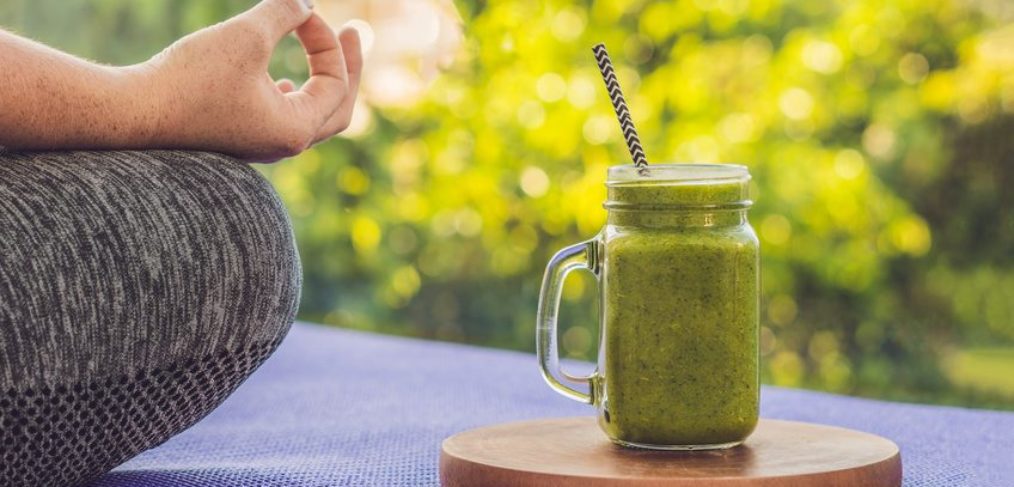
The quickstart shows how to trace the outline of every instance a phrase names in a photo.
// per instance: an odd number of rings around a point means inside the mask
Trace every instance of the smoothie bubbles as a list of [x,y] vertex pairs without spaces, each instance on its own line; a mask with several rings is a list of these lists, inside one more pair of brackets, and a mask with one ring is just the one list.
[[[747,219],[749,171],[744,166],[723,164],[654,164],[649,169],[604,47],[598,45],[594,51],[635,164],[610,167],[606,178],[608,222],[595,238],[560,250],[549,262],[543,282],[537,318],[537,349],[542,372],[549,385],[565,396],[596,406],[600,425],[611,441],[624,446],[654,449],[688,450],[726,448],[741,444],[757,425],[759,406],[759,243]],[[598,368],[589,376],[572,376],[560,369],[555,336],[561,287],[567,274],[574,269],[587,269],[598,278],[601,306]],[[576,389],[567,383],[586,385],[589,394]]]

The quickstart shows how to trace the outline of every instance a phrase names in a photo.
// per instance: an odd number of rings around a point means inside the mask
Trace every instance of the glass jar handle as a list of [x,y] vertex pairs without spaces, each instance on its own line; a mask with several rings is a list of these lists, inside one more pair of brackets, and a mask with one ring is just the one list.
[[[597,240],[594,239],[567,247],[556,253],[547,265],[541,288],[537,316],[537,355],[542,374],[548,385],[562,395],[583,403],[592,404],[594,400],[594,388],[595,371],[586,376],[572,376],[560,368],[557,338],[557,329],[559,306],[562,288],[568,274],[573,270],[582,269],[588,270],[597,276],[596,267]],[[582,392],[567,385],[557,378],[557,374],[572,383],[587,385],[589,393]]]

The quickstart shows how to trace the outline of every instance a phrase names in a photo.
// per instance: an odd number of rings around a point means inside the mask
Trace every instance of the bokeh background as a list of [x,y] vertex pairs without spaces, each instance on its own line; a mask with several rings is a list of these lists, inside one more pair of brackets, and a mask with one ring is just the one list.
[[[650,160],[745,163],[754,175],[752,220],[763,245],[762,347],[765,383],[892,399],[1014,409],[1014,4],[1001,0],[870,0],[823,2],[800,0],[645,1],[317,0],[318,8],[336,25],[357,17],[369,51],[363,98],[350,131],[291,160],[260,168],[280,192],[293,217],[304,265],[305,289],[299,318],[343,327],[531,351],[536,297],[544,264],[555,249],[593,236],[605,220],[603,179],[608,165],[626,162],[622,141],[589,49],[600,40],[609,45]],[[79,55],[117,65],[142,62],[182,35],[248,8],[253,0],[5,0],[0,6],[0,26]],[[567,356],[590,359],[596,344],[594,279],[582,275],[566,285],[561,341]],[[306,70],[297,41],[287,38],[274,57],[271,73],[302,80]]]

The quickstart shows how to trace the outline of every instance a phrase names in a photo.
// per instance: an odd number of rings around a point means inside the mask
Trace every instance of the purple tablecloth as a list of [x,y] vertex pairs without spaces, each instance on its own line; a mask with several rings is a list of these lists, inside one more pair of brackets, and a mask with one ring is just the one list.
[[[297,323],[278,351],[230,399],[199,424],[162,445],[135,458],[97,481],[92,487],[417,486],[432,486],[438,483],[437,460],[442,438],[478,425],[549,416],[591,415],[592,409],[557,395],[542,383],[532,355],[520,353],[351,332]],[[769,387],[762,394],[762,416],[831,424],[872,432],[892,439],[901,446],[906,486],[1014,485],[1014,413],[892,403]]]

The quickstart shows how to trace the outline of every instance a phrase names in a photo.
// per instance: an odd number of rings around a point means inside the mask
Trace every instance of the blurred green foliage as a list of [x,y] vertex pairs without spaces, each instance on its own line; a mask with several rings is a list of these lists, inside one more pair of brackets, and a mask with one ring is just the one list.
[[[306,276],[301,318],[340,326],[527,350],[533,345],[535,302],[544,263],[557,248],[592,236],[604,222],[602,184],[607,166],[627,160],[619,134],[589,48],[603,40],[610,48],[649,158],[655,161],[730,161],[748,164],[754,177],[752,220],[763,246],[762,348],[765,382],[889,398],[1014,408],[1014,384],[996,378],[1011,373],[1014,361],[958,350],[967,346],[1014,347],[1014,72],[1014,25],[1009,4],[958,0],[815,2],[800,0],[645,1],[460,1],[466,40],[458,59],[414,107],[373,109],[370,128],[354,139],[337,138],[284,163],[262,168],[282,195],[294,218]],[[113,63],[140,62],[179,36],[246,8],[252,2],[224,0],[8,0],[0,9],[0,24],[77,54]],[[594,281],[586,277],[570,281],[565,291],[563,347],[571,357],[592,358],[595,345]],[[306,76],[297,42],[288,39],[276,55],[274,75]]]
[[981,349],[968,349],[951,355],[947,369],[948,375],[957,383],[971,385],[981,391],[989,391],[1002,393],[1014,389],[1014,376],[1011,372],[1014,368],[1014,348],[983,348]]

